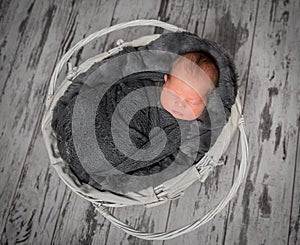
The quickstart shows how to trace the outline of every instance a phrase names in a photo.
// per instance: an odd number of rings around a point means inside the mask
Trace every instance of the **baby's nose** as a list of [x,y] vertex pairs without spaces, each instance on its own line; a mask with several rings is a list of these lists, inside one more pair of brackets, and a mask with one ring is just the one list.
[[175,105],[181,108],[185,108],[185,104],[184,100],[179,97],[178,96],[175,102]]

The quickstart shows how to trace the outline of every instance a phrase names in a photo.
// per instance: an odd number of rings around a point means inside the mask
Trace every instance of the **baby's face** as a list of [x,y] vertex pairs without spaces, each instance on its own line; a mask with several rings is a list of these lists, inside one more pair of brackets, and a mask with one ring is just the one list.
[[184,120],[193,120],[199,117],[202,113],[205,108],[208,94],[212,88],[207,80],[209,78],[206,76],[195,81],[195,78],[183,71],[180,75],[180,79],[178,76],[168,75],[164,76],[165,83],[164,83],[160,98],[163,108],[173,115],[176,118]]

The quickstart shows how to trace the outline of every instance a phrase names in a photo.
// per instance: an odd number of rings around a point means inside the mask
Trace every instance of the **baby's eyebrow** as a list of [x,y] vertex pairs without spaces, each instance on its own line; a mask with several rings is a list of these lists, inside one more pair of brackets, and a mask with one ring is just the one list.
[[201,102],[202,100],[202,99],[198,97],[199,98],[187,98],[187,100],[192,101]]
[[199,100],[199,98],[194,98],[189,97],[189,98],[186,99],[190,100]]

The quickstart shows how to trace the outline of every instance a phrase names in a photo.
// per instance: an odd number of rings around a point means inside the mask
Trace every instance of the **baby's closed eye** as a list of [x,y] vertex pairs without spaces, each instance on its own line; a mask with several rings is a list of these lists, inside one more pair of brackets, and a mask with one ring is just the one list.
[[187,101],[189,104],[196,105],[202,104],[204,102],[200,99],[188,99]]

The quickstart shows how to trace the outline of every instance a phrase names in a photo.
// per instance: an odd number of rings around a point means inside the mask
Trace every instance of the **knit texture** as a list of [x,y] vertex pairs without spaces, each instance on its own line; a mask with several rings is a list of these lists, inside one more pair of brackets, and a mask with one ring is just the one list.
[[[224,108],[225,120],[217,126],[212,136],[211,122],[207,107],[196,121],[199,127],[200,137],[199,145],[196,150],[187,136],[192,122],[180,120],[184,126],[181,132],[176,118],[160,107],[149,106],[137,112],[128,124],[130,138],[133,144],[140,149],[146,149],[150,143],[149,132],[155,127],[161,128],[167,136],[167,144],[160,154],[150,161],[137,161],[119,151],[114,143],[111,133],[111,118],[118,104],[125,96],[138,89],[156,84],[160,86],[164,83],[163,76],[163,71],[146,71],[125,76],[111,86],[105,93],[98,106],[95,121],[95,133],[98,145],[105,157],[112,167],[127,175],[146,176],[158,173],[165,169],[173,162],[176,157],[182,161],[178,166],[179,171],[183,171],[200,160],[214,143],[228,119],[237,93],[237,76],[234,65],[230,57],[216,43],[187,32],[162,34],[159,38],[144,46],[134,47],[126,47],[121,51],[95,64],[86,72],[76,77],[55,106],[53,113],[52,127],[56,134],[58,142],[58,148],[62,158],[66,161],[79,180],[98,189],[121,188],[126,180],[123,176],[115,176],[113,181],[109,180],[110,176],[104,176],[98,175],[96,179],[82,165],[76,152],[73,139],[72,124],[73,109],[78,95],[84,84],[97,70],[111,59],[126,54],[145,50],[149,51],[154,50],[166,51],[180,55],[188,52],[201,51],[209,53],[214,59],[219,71],[219,81],[215,91],[220,97]],[[124,59],[124,63],[118,68],[120,72],[124,72],[125,67],[134,66],[136,61],[129,59]],[[187,153],[179,149],[183,141],[186,149],[191,149]],[[141,95],[144,100],[151,99],[146,92]],[[136,184],[141,188],[145,188],[152,183],[146,183],[142,187],[140,182]],[[111,184],[104,186],[101,180],[106,180]],[[170,61],[175,58],[170,56],[165,58]],[[156,98],[159,104],[159,89]],[[147,66],[147,62],[143,62],[143,68]],[[166,178],[176,177],[169,174]],[[160,179],[161,183],[167,179]],[[93,169],[98,167],[93,165]]]

